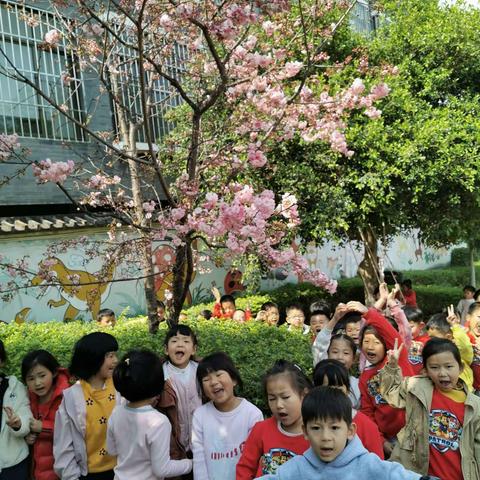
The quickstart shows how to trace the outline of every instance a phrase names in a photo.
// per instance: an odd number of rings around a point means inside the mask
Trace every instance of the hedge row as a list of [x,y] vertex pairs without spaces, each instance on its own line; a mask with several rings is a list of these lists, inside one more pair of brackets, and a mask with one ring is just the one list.
[[[282,358],[296,362],[310,375],[312,368],[312,359],[310,349],[310,337],[288,331],[284,328],[270,327],[259,322],[253,322],[242,324],[230,321],[195,320],[187,322],[198,335],[199,343],[198,353],[200,357],[216,351],[224,351],[231,355],[240,371],[244,384],[243,395],[262,409],[266,410],[266,403],[261,386],[262,376],[275,360]],[[80,337],[97,329],[96,325],[91,323],[73,322],[69,323],[50,322],[38,324],[0,324],[0,338],[4,342],[8,357],[5,369],[6,373],[20,376],[20,365],[25,354],[34,349],[42,348],[51,352],[63,366],[68,366],[74,344]],[[157,335],[149,335],[145,318],[122,320],[110,331],[118,340],[121,355],[134,348],[147,348],[163,356],[164,350],[163,344],[167,326],[163,322]]]

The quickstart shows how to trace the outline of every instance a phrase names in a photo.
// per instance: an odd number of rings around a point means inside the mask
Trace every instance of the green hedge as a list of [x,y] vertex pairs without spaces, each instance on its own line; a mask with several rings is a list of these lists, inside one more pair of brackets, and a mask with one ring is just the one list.
[[[418,285],[431,285],[455,287],[460,290],[460,295],[462,295],[462,290],[464,286],[470,283],[470,272],[468,267],[449,267],[447,268],[443,268],[424,270],[419,270],[403,271],[403,277],[406,278],[411,279],[415,290]],[[480,268],[477,266],[476,271],[477,278],[480,278]]]
[[[266,411],[266,403],[261,387],[261,379],[266,370],[278,359],[282,358],[294,361],[310,375],[312,368],[312,359],[310,349],[310,336],[289,332],[284,328],[273,328],[258,322],[250,322],[245,325],[230,321],[195,320],[188,323],[198,335],[199,343],[198,356],[204,356],[215,351],[225,351],[231,355],[241,374],[244,384],[242,395]],[[63,366],[68,366],[74,344],[84,334],[97,330],[96,324],[77,322],[66,323],[54,322],[35,324],[0,324],[0,338],[4,343],[9,357],[5,369],[7,373],[20,376],[20,368],[22,359],[26,353],[34,349],[42,348],[51,352]],[[146,348],[162,354],[166,325],[162,324],[157,335],[149,335],[145,319],[138,318],[119,322],[115,328],[109,331],[117,338],[120,348],[120,355],[134,348]]]
[[[462,267],[469,266],[470,262],[470,252],[468,248],[464,247],[462,248],[456,248],[452,249],[451,254],[451,266],[460,266]],[[478,253],[475,250],[474,255],[474,261],[478,261],[479,259]]]

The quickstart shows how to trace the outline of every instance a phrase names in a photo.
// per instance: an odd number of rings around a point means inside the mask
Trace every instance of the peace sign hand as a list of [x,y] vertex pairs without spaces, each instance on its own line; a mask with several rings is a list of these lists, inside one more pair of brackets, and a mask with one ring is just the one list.
[[14,430],[18,430],[20,429],[22,424],[21,421],[20,417],[16,414],[15,413],[11,407],[6,406],[4,407],[3,407],[5,412],[7,416],[6,423],[8,426]]
[[452,326],[457,323],[460,323],[460,320],[455,313],[454,306],[452,305],[448,306],[447,307],[447,319],[448,323]]
[[398,340],[399,339],[395,338],[394,347],[392,350],[388,350],[387,354],[388,358],[388,362],[391,367],[397,367],[401,352],[403,348],[404,344],[402,342],[399,347],[398,344]]

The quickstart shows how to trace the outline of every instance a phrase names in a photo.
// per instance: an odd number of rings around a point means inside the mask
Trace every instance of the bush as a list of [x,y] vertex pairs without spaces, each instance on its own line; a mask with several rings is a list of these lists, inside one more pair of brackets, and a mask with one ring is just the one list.
[[[312,360],[310,348],[310,336],[289,332],[284,328],[273,328],[259,322],[241,324],[231,321],[201,320],[187,322],[197,334],[199,339],[198,356],[204,356],[215,351],[225,351],[231,356],[239,369],[244,383],[244,389],[241,394],[265,411],[267,407],[261,387],[262,376],[275,360],[282,358],[293,361],[302,367],[309,376],[312,370]],[[13,374],[19,377],[21,362],[25,354],[34,349],[43,348],[52,353],[63,366],[68,366],[75,342],[82,336],[99,328],[93,323],[73,322],[69,323],[49,322],[36,324],[32,323],[18,325],[14,323],[9,325],[0,324],[0,337],[4,343],[7,351],[8,359],[5,369],[7,374]],[[115,328],[107,331],[111,333],[117,338],[120,348],[119,356],[133,348],[146,348],[163,355],[163,345],[167,327],[163,322],[157,335],[149,335],[146,321],[143,317],[119,322]]]
[[[412,280],[414,290],[419,285],[431,285],[455,287],[462,289],[466,285],[470,283],[470,270],[466,267],[450,267],[448,268],[437,268],[426,270],[418,270],[404,271],[403,276]],[[476,267],[477,278],[480,278],[480,269]]]
[[[452,249],[451,254],[451,261],[450,263],[452,267],[457,266],[466,267],[464,266],[469,266],[470,262],[470,252],[468,248],[462,247],[464,248],[456,248]],[[474,261],[478,261],[479,259],[477,252],[475,250],[474,257]]]

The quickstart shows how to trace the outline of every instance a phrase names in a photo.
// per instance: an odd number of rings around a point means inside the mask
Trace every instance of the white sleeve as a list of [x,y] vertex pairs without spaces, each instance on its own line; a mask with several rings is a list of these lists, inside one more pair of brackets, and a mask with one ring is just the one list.
[[19,417],[21,421],[21,425],[19,429],[15,430],[11,428],[9,430],[10,434],[17,437],[25,437],[30,431],[30,420],[32,417],[31,409],[30,408],[30,404],[25,386],[22,383],[18,382],[15,388],[16,399],[15,404],[12,405],[12,408]]
[[108,454],[112,456],[117,456],[118,454],[118,450],[116,444],[115,438],[114,421],[113,422],[114,417],[115,416],[111,415],[108,421],[107,435],[106,439],[107,449]]
[[313,364],[314,368],[321,360],[327,359],[327,352],[329,347],[332,334],[333,331],[326,327],[324,327],[317,335],[314,342],[312,346]]
[[152,469],[155,476],[161,478],[178,476],[189,473],[192,469],[192,463],[191,459],[175,460],[170,459],[170,448],[171,426],[167,418],[150,430],[148,434],[148,438],[150,449],[150,456],[152,464]]
[[204,418],[203,417],[204,408],[200,407],[193,413],[192,428],[192,442],[193,464],[193,474],[195,480],[209,480],[208,471],[205,455],[203,431]]

